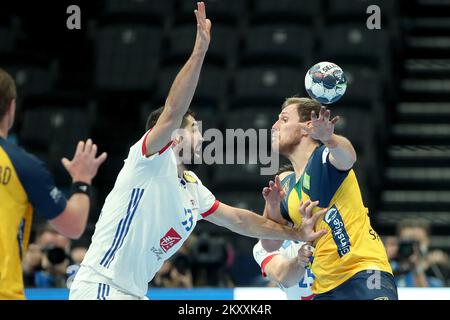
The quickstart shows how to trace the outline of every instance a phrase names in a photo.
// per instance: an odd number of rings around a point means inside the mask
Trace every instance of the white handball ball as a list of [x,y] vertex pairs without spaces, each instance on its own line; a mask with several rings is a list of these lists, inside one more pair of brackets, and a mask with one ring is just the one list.
[[316,100],[322,104],[331,104],[339,100],[345,93],[347,85],[347,81],[343,71],[337,64],[330,62],[319,62],[310,68],[306,74],[305,79],[305,88],[307,92],[312,99]]

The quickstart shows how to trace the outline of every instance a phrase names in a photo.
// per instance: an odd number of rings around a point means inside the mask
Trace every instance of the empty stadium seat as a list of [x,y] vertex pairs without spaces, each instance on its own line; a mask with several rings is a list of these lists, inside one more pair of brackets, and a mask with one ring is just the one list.
[[23,116],[23,121],[20,134],[21,145],[31,152],[36,152],[41,155],[42,160],[46,160],[46,164],[55,175],[57,183],[68,183],[69,176],[60,163],[62,157],[72,158],[74,154],[78,141],[88,139],[91,133],[91,125],[92,119],[86,107],[80,106],[46,105],[37,105],[25,109]]
[[142,15],[146,16],[163,18],[169,16],[173,10],[173,1],[167,0],[163,1],[147,0],[105,0],[104,13],[107,15]]
[[330,61],[334,61],[339,64],[340,59],[348,62],[357,63],[377,63],[382,66],[387,61],[386,57],[389,47],[389,34],[382,30],[369,30],[359,24],[347,23],[328,25],[323,31],[321,38],[321,52],[320,56],[324,59]]
[[[239,35],[236,28],[222,24],[214,23],[213,31],[214,35],[211,40],[207,55],[208,62],[210,62],[212,59],[221,64],[225,64],[236,59],[236,54],[239,42]],[[176,26],[175,28],[171,30],[169,37],[169,50],[168,54],[171,59],[176,59],[182,61],[186,61],[193,49],[196,35],[196,28],[195,24],[191,23]]]
[[274,20],[272,19],[283,21],[287,19],[294,19],[301,24],[303,18],[308,17],[312,17],[320,13],[320,1],[314,0],[280,0],[276,1],[268,0],[254,0],[253,4],[254,8],[253,16],[255,19]]
[[[269,108],[247,107],[241,107],[239,111],[231,112],[226,115],[226,128],[241,128],[245,130],[248,129],[268,129],[270,133],[272,125],[277,121],[280,109],[276,108]],[[281,106],[282,101],[280,101]]]
[[344,102],[355,101],[360,102],[375,101],[379,101],[383,99],[382,92],[382,79],[378,73],[368,67],[342,64],[341,66],[345,73],[347,80],[347,88],[343,100]]
[[4,55],[13,53],[14,49],[15,41],[15,33],[9,29],[1,27],[0,28],[0,40],[1,38],[0,45],[0,55]]
[[[219,67],[206,65],[201,72],[199,81],[194,98],[194,104],[198,105],[200,104],[213,105],[223,98],[227,89],[228,79],[226,71]],[[183,65],[176,65],[168,66],[164,68],[158,73],[157,86],[158,87],[156,95],[157,99],[160,104],[164,102],[174,81],[182,66]]]
[[244,39],[244,48],[243,55],[250,60],[261,59],[274,61],[310,64],[312,51],[314,47],[314,32],[309,28],[291,24],[269,23],[271,24],[264,24],[251,26],[245,34]]
[[[247,10],[247,0],[204,0],[205,4],[208,18],[215,22],[236,22],[243,18],[246,14]],[[180,2],[179,13],[183,19],[191,18],[191,17],[195,19],[193,11],[197,8],[197,1],[191,0],[184,0]]]
[[371,1],[353,0],[341,1],[343,0],[328,0],[328,8],[326,12],[333,17],[339,17],[348,18],[365,22],[369,16],[367,13],[367,8],[372,5],[376,5],[380,7],[381,15],[382,20],[386,19],[390,19],[394,13],[396,8],[396,1],[388,0],[375,0]]
[[234,93],[235,103],[241,102],[260,103],[268,103],[281,104],[285,97],[292,96],[303,91],[304,74],[302,69],[298,66],[286,67],[263,65],[257,66],[243,67],[238,70],[235,75],[234,86]]
[[141,25],[110,25],[102,28],[97,35],[95,46],[95,68],[95,83],[98,88],[104,90],[135,91],[149,91],[154,81],[158,64],[160,51],[162,34],[160,29]]

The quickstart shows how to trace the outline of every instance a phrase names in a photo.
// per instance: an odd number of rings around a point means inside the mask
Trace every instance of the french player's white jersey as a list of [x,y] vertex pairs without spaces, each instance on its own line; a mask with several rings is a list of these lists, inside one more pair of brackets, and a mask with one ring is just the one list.
[[[260,241],[254,246],[253,253],[255,259],[261,268],[263,276],[266,277],[265,266],[274,256],[281,255],[290,259],[298,257],[298,250],[303,246],[304,242],[285,240],[282,245],[282,246],[279,250],[272,252],[267,252],[262,246]],[[291,287],[286,288],[279,284],[279,286],[286,294],[288,300],[310,300],[313,298],[312,287],[314,279],[314,276],[309,266],[305,271],[304,277],[299,282],[299,283]]]
[[193,230],[197,222],[216,210],[219,203],[211,193],[192,172],[186,171],[183,178],[178,178],[176,158],[170,145],[151,157],[145,157],[145,142],[148,132],[130,150],[124,165],[118,176],[113,189],[107,197],[95,229],[91,244],[74,281],[85,281],[105,283],[138,297],[143,297],[147,292],[148,284],[165,261],[177,251]]

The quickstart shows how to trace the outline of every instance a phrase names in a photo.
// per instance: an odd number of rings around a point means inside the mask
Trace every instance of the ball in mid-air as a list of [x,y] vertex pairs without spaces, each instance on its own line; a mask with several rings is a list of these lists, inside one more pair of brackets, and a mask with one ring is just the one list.
[[347,81],[343,71],[337,64],[330,62],[319,62],[310,68],[306,74],[305,79],[305,88],[310,97],[316,100],[322,104],[330,104],[339,100],[345,93],[347,85]]

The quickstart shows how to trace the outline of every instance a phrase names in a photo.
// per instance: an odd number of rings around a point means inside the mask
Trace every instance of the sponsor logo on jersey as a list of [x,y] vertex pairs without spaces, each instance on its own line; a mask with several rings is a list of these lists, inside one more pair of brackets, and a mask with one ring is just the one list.
[[60,190],[56,187],[54,187],[50,192],[50,196],[54,201],[56,203],[59,201],[62,195]]
[[198,181],[193,175],[192,176],[190,172],[186,171],[184,171],[183,176],[184,180],[189,183],[198,183]]
[[166,234],[163,238],[160,239],[160,246],[163,251],[166,252],[181,240],[181,237],[172,227]]
[[328,225],[330,227],[335,244],[336,244],[338,253],[340,257],[344,256],[346,254],[350,251],[351,246],[349,238],[344,225],[342,217],[339,212],[335,205],[331,207],[325,215],[324,220]]
[[310,190],[310,176],[306,173],[305,172],[303,179],[303,186],[306,190]]

